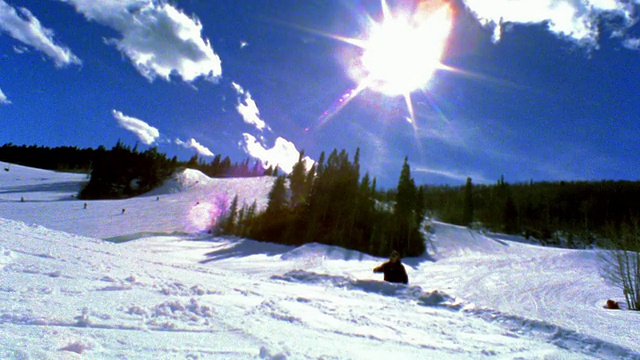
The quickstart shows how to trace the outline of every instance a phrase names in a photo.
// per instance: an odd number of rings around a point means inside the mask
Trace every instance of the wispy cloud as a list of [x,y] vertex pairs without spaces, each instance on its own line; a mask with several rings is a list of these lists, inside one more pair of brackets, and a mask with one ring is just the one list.
[[440,169],[436,169],[423,166],[419,166],[411,170],[417,173],[421,173],[430,174],[461,182],[465,182],[468,177],[471,177],[474,183],[489,183],[490,181],[483,176],[479,174],[465,174],[454,170]]
[[256,103],[252,98],[250,93],[244,89],[239,85],[233,81],[232,85],[236,91],[239,96],[237,105],[236,110],[240,113],[245,123],[255,126],[258,130],[263,131],[264,129],[271,130],[267,124],[260,117],[260,113]]
[[202,38],[202,25],[196,17],[190,17],[165,1],[153,0],[59,0],[74,5],[76,10],[90,20],[112,28],[121,34],[121,38],[107,40],[107,44],[112,44],[130,59],[139,72],[152,82],[157,76],[169,81],[171,75],[177,75],[187,82],[200,78],[211,81],[216,81],[222,75],[221,60],[214,52],[208,39]]
[[11,102],[3,92],[1,88],[0,91],[0,105],[7,105],[11,104]]
[[200,155],[209,157],[214,156],[213,152],[212,152],[206,147],[197,142],[193,137],[189,141],[185,142],[179,139],[175,139],[175,143],[186,148],[188,148],[195,149]]
[[[260,141],[253,136],[247,133],[243,133],[244,141],[242,145],[246,153],[253,157],[261,160],[263,164],[267,167],[271,166],[278,167],[287,174],[291,172],[295,163],[299,160],[300,154],[293,143],[281,137],[277,138],[273,147],[269,148],[265,147]],[[315,163],[310,157],[305,157],[304,159],[307,170]]]
[[63,67],[72,64],[81,64],[81,60],[77,56],[73,54],[69,48],[56,44],[53,39],[55,33],[50,29],[43,27],[39,20],[26,8],[20,8],[17,10],[9,5],[4,0],[0,0],[0,30],[5,32],[15,39],[43,53],[54,61],[57,67]]
[[618,22],[619,31],[623,31],[632,26],[635,22],[634,16],[635,12],[634,8],[638,4],[637,0],[624,2],[616,0],[497,0],[490,1],[483,0],[462,0],[465,4],[483,24],[494,29],[493,41],[499,41],[503,34],[505,24],[513,23],[522,24],[546,24],[551,32],[563,37],[588,46],[597,46],[599,35],[599,24],[603,16],[618,16],[625,21]]
[[159,138],[160,134],[158,129],[154,127],[139,119],[125,115],[121,112],[116,110],[112,110],[112,114],[115,119],[121,127],[135,134],[144,144],[149,145],[153,143]]

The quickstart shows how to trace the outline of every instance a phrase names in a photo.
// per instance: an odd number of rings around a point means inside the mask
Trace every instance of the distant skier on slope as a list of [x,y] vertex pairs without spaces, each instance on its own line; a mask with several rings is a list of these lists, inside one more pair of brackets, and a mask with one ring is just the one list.
[[408,284],[408,277],[405,269],[401,262],[400,254],[397,251],[393,250],[390,257],[389,261],[385,262],[379,266],[373,269],[373,273],[384,273],[384,280],[390,282],[395,283],[399,283]]

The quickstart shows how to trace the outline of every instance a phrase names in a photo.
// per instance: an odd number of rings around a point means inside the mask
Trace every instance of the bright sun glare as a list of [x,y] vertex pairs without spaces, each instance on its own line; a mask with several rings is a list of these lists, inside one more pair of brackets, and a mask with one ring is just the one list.
[[437,69],[449,69],[440,62],[452,27],[453,10],[450,4],[444,0],[420,0],[410,9],[400,8],[391,10],[386,0],[381,0],[382,20],[378,22],[371,20],[366,38],[351,38],[321,33],[320,34],[352,45],[362,49],[359,57],[350,61],[348,71],[357,86],[341,97],[337,104],[323,114],[323,122],[332,117],[365,89],[373,90],[389,96],[401,96],[405,98],[409,115],[407,119],[415,126],[415,117],[411,97],[412,92],[426,87]]
[[373,23],[369,38],[364,42],[361,63],[366,77],[361,80],[367,83],[366,87],[392,96],[399,95],[407,96],[413,91],[426,85],[435,71],[439,66],[451,25],[450,6],[444,6],[432,14],[412,13],[394,17],[384,0],[382,4],[384,17],[383,23]]

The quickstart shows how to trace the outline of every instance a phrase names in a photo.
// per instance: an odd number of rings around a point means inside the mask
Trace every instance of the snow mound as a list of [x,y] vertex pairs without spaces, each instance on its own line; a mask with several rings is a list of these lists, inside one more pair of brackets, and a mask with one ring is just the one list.
[[364,280],[354,279],[342,276],[323,274],[301,270],[294,270],[281,275],[272,275],[272,279],[290,282],[303,283],[315,285],[324,285],[362,291],[369,293],[415,301],[421,306],[443,307],[458,310],[462,308],[462,302],[454,297],[438,290],[429,291],[425,291],[419,286],[409,286],[374,280]]
[[200,171],[192,169],[184,169],[176,172],[159,187],[148,193],[148,195],[160,195],[182,192],[197,186],[206,185],[210,183],[212,179]]
[[133,306],[126,310],[127,314],[143,317],[146,321],[146,325],[153,329],[169,330],[186,329],[191,329],[200,326],[207,330],[211,324],[210,321],[214,316],[215,312],[211,307],[200,304],[196,299],[191,298],[189,302],[184,302],[177,300],[167,300],[149,309]]
[[355,250],[351,250],[340,247],[327,245],[316,243],[309,243],[298,247],[282,255],[282,260],[295,260],[313,258],[319,258],[325,260],[348,260],[365,261],[370,260],[377,261],[380,259]]
[[435,234],[432,238],[432,244],[436,259],[481,255],[504,252],[510,247],[507,242],[487,236],[475,230],[466,227],[447,224],[439,222],[434,222],[434,230]]

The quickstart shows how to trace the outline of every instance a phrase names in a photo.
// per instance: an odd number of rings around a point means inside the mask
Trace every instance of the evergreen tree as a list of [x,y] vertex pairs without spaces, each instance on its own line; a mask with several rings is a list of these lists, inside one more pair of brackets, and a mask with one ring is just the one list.
[[238,196],[236,195],[233,199],[231,204],[222,222],[222,226],[221,227],[222,233],[227,234],[231,234],[235,233],[236,229],[235,227],[236,223],[236,218],[238,214]]
[[472,180],[469,176],[466,181],[464,196],[464,205],[463,220],[463,224],[468,225],[473,222],[473,211],[474,213],[473,204],[473,187]]
[[392,237],[391,246],[395,249],[406,255],[418,255],[424,252],[424,241],[419,230],[419,223],[416,219],[415,213],[416,207],[415,199],[417,191],[414,181],[411,175],[407,157],[405,157],[398,184],[396,197],[396,201],[394,209],[395,227]]
[[266,212],[269,215],[277,216],[283,212],[288,206],[286,192],[285,179],[283,176],[279,176],[274,183],[273,187],[268,196],[268,204]]
[[421,223],[424,219],[426,215],[426,210],[425,195],[424,190],[422,186],[421,186],[417,188],[416,201],[416,222]]
[[294,166],[291,173],[289,175],[291,194],[291,206],[294,207],[306,201],[305,187],[306,175],[306,167],[304,161],[304,151],[301,151],[297,162]]

